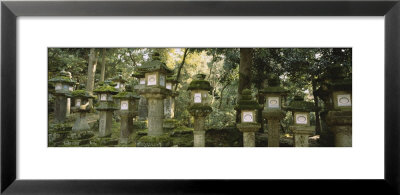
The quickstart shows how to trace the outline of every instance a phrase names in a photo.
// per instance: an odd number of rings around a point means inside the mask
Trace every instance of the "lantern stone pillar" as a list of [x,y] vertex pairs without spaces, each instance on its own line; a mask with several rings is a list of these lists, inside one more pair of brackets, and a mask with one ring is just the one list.
[[139,94],[144,96],[147,100],[148,106],[148,136],[159,136],[164,134],[163,128],[164,110],[164,100],[170,93],[170,91],[166,89],[166,76],[172,74],[172,70],[167,67],[166,64],[160,61],[160,54],[155,52],[151,57],[151,59],[147,61],[141,66],[136,69],[140,74],[144,74],[145,87],[139,89]]
[[206,75],[202,74],[196,74],[193,80],[190,84],[188,88],[191,92],[191,102],[189,108],[189,112],[194,118],[194,147],[205,147],[205,118],[212,112],[212,108],[210,106],[210,100],[208,96],[208,92],[212,89],[208,81],[204,80]]
[[330,132],[331,130],[334,134],[334,145],[337,147],[351,147],[352,145],[352,111],[329,111],[327,117],[327,122],[330,127]]
[[77,117],[73,127],[72,128],[73,131],[81,131],[87,130],[91,129],[87,121],[86,114],[90,111],[91,107],[90,109],[89,99],[93,99],[95,97],[91,95],[88,92],[83,89],[82,89],[77,90],[72,92],[72,97],[74,97],[74,107],[72,107],[72,111],[79,113],[79,116]]
[[262,108],[262,106],[257,103],[252,97],[251,90],[249,89],[245,89],[243,90],[242,91],[241,98],[238,102],[238,104],[235,109],[239,112],[241,113],[240,121],[242,121],[240,123],[236,125],[239,130],[243,133],[243,146],[246,147],[255,147],[255,132],[256,132],[261,128],[261,124],[256,122],[257,117],[257,113],[260,108]]
[[293,121],[293,125],[289,126],[290,130],[292,130],[293,134],[294,144],[295,147],[309,147],[309,136],[310,136],[315,133],[315,126],[311,126],[310,123],[310,112],[314,111],[315,110],[314,103],[310,102],[306,102],[302,96],[295,96],[293,101],[291,102],[287,108],[288,110],[292,111]]
[[280,147],[280,138],[281,120],[286,116],[286,112],[281,109],[284,107],[284,101],[286,96],[288,92],[287,90],[280,86],[280,81],[278,76],[273,75],[267,81],[268,86],[260,91],[265,97],[264,111],[262,112],[263,118],[267,119],[268,123],[268,147]]
[[137,117],[138,109],[138,102],[140,98],[140,97],[136,95],[133,91],[131,85],[127,85],[125,86],[126,90],[125,92],[121,92],[114,96],[114,99],[118,99],[119,101],[119,105],[120,109],[117,112],[121,118],[120,135],[119,143],[122,144],[127,144],[131,143],[130,136],[134,131],[133,124],[133,119],[136,115]]
[[112,97],[112,95],[116,94],[119,92],[113,87],[114,83],[105,83],[105,82],[100,84],[98,88],[96,88],[93,92],[99,96],[99,105],[95,109],[100,112],[99,113],[99,136],[100,138],[104,137],[108,137],[111,136],[111,129],[112,125],[113,111],[114,111],[119,109],[115,103]]
[[48,81],[52,83],[55,85],[55,90],[53,94],[55,96],[54,113],[54,119],[56,123],[62,123],[65,121],[66,117],[69,112],[68,98],[69,98],[72,91],[72,86],[76,83],[72,78],[71,73],[63,70],[56,76]]
[[263,112],[263,117],[267,119],[268,121],[268,147],[279,147],[280,143],[280,133],[281,125],[280,121],[284,118],[286,114],[284,111],[280,110],[266,110],[264,111]]

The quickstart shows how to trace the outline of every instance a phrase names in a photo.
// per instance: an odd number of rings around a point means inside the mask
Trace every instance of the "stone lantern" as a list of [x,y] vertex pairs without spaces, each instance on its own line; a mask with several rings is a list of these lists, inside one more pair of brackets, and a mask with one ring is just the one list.
[[202,74],[196,74],[193,80],[187,89],[191,91],[190,98],[191,99],[189,109],[190,114],[194,116],[194,147],[205,147],[205,117],[209,115],[212,111],[210,104],[209,92],[212,88],[208,81],[204,80],[206,75]]
[[[138,108],[138,119],[139,121],[143,121],[147,119],[148,113],[148,106],[147,99],[142,95],[140,95],[140,98]],[[138,82],[138,84],[134,86],[134,90],[139,90],[145,88],[146,84],[146,81],[144,73],[141,73],[137,71],[135,71],[131,76],[136,78]]]
[[119,91],[124,91],[125,89],[125,87],[127,80],[123,79],[121,74],[118,75],[110,80],[115,83],[115,88]]
[[178,94],[178,93],[173,91],[173,87],[178,81],[173,77],[167,77],[166,84],[166,89],[170,90],[171,92],[169,96],[165,99],[164,104],[164,110],[166,118],[174,118],[175,102],[175,98]]
[[166,76],[171,74],[173,72],[166,65],[165,63],[161,62],[158,53],[154,53],[152,56],[152,59],[146,62],[141,66],[136,69],[145,75],[145,87],[139,90],[139,94],[144,96],[148,102],[148,136],[159,136],[163,134],[164,104],[164,100],[170,92],[170,91],[166,89]]
[[72,128],[73,131],[80,131],[89,130],[90,128],[87,121],[86,117],[86,113],[90,112],[91,108],[89,103],[89,99],[92,99],[96,97],[91,95],[84,89],[79,89],[72,92],[72,96],[74,101],[74,105],[72,108],[73,111],[79,113],[79,115],[76,120],[73,127]]
[[268,86],[259,92],[265,96],[265,100],[264,109],[262,113],[263,117],[267,119],[268,123],[268,147],[279,147],[280,139],[281,120],[287,115],[282,109],[284,106],[285,99],[288,92],[287,90],[280,86],[280,82],[279,77],[273,77],[270,79],[268,79]]
[[120,92],[116,95],[112,97],[114,97],[114,99],[119,99],[119,110],[116,112],[120,115],[121,119],[120,134],[120,143],[123,144],[127,144],[131,143],[130,136],[133,132],[134,131],[133,126],[133,119],[138,113],[138,104],[140,97],[134,93],[132,88],[129,84],[125,86],[126,91],[122,92]]
[[302,96],[295,96],[293,101],[288,105],[287,110],[292,111],[293,123],[293,125],[289,127],[293,132],[294,142],[294,146],[297,147],[308,147],[309,145],[308,139],[315,131],[315,126],[311,126],[310,123],[310,112],[314,111],[314,103],[310,102],[306,102]]
[[334,135],[334,145],[337,147],[352,147],[352,80],[346,78],[343,72],[336,74],[336,78],[328,85],[328,87],[330,94],[330,99],[332,107],[330,108],[326,117],[327,122],[329,129]]
[[254,101],[251,94],[251,90],[245,88],[242,92],[241,100],[239,100],[236,110],[241,113],[240,117],[241,121],[241,123],[237,124],[238,129],[242,132],[243,132],[243,146],[246,147],[255,147],[255,132],[256,132],[261,128],[261,124],[256,122],[256,116],[258,109],[262,108],[262,106],[258,104],[255,100]]
[[113,112],[114,110],[118,110],[120,108],[115,103],[113,99],[113,95],[117,94],[119,92],[114,88],[115,84],[111,82],[110,83],[104,82],[99,85],[93,92],[98,95],[98,105],[95,109],[99,111],[99,137],[107,137],[111,135],[112,118]]
[[54,109],[55,115],[54,117],[55,121],[60,123],[64,122],[66,117],[70,112],[70,97],[72,90],[73,92],[73,87],[76,82],[72,79],[71,73],[66,71],[62,70],[57,76],[49,80],[49,82],[54,84],[55,88],[54,93],[53,93],[55,97],[55,105]]

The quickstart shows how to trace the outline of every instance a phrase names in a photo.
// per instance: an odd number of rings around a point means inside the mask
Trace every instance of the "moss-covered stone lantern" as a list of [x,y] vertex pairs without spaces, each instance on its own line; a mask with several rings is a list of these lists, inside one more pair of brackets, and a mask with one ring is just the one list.
[[111,136],[111,132],[112,120],[113,111],[119,109],[119,105],[118,105],[114,102],[113,95],[117,94],[119,92],[114,88],[115,84],[111,82],[104,82],[99,84],[99,85],[93,92],[98,95],[98,105],[95,109],[99,111],[99,137],[107,137]]
[[122,74],[120,74],[116,76],[111,79],[111,81],[115,83],[115,88],[119,91],[124,91],[125,89],[125,87],[127,80],[123,79]]
[[55,100],[54,115],[55,122],[61,123],[65,121],[66,117],[70,112],[70,96],[74,86],[76,82],[72,79],[71,73],[66,71],[62,70],[57,76],[49,80],[50,83],[54,84],[55,88],[53,95],[55,96]]
[[337,147],[352,147],[352,81],[350,78],[346,78],[343,69],[339,67],[336,68],[340,70],[336,75],[336,77],[328,86],[329,91],[332,104],[332,108],[328,112],[326,118],[329,129],[334,135],[334,145]]
[[241,123],[237,124],[237,128],[242,132],[243,132],[243,146],[246,147],[255,147],[255,132],[256,132],[261,128],[261,124],[256,121],[257,117],[256,117],[258,108],[259,109],[263,107],[262,106],[258,104],[255,100],[254,101],[251,94],[251,90],[247,89],[243,89],[245,90],[242,90],[242,97],[239,101],[237,106],[236,107],[237,112],[241,112]]
[[126,91],[120,92],[116,95],[115,94],[114,99],[119,99],[119,109],[117,112],[121,118],[120,135],[119,143],[123,144],[127,144],[131,143],[130,136],[134,131],[133,126],[133,119],[138,113],[138,104],[140,97],[134,93],[132,88],[129,84],[125,86]]
[[194,147],[205,147],[205,117],[209,115],[212,111],[210,104],[210,99],[208,94],[212,89],[209,82],[204,79],[206,75],[202,74],[197,74],[189,85],[188,90],[192,91],[190,97],[191,99],[189,109],[190,114],[194,117]]
[[91,108],[89,103],[89,99],[92,99],[96,97],[94,96],[93,96],[83,88],[78,89],[72,92],[72,96],[74,101],[74,105],[72,108],[73,111],[79,113],[79,115],[76,120],[73,127],[72,128],[73,131],[82,131],[89,130],[90,128],[86,118],[86,113],[90,112]]
[[285,99],[287,95],[288,91],[281,87],[279,77],[273,75],[268,81],[268,86],[259,92],[265,96],[265,102],[263,112],[262,111],[263,118],[267,119],[268,123],[268,147],[279,147],[280,139],[281,120],[286,116],[286,112],[281,109],[284,107]]
[[289,127],[293,132],[294,142],[294,146],[297,147],[308,147],[309,145],[309,136],[312,135],[315,131],[315,126],[311,126],[310,123],[310,112],[314,111],[314,103],[310,102],[306,102],[302,96],[295,96],[293,101],[291,101],[287,108],[287,110],[292,111],[293,123],[293,125]]
[[139,94],[144,96],[148,102],[148,136],[159,136],[163,134],[164,104],[164,100],[170,92],[170,91],[165,88],[166,82],[166,76],[172,74],[172,70],[167,67],[166,64],[160,61],[159,53],[155,53],[152,55],[152,59],[146,62],[141,66],[136,69],[145,75],[146,82],[145,87],[139,90]]
[[[142,95],[140,95],[140,98],[138,108],[138,121],[143,121],[147,120],[148,112],[148,106],[147,99]],[[136,78],[138,83],[138,84],[134,86],[134,90],[139,90],[145,88],[146,81],[145,78],[145,74],[137,71],[136,69],[133,74],[131,76]]]

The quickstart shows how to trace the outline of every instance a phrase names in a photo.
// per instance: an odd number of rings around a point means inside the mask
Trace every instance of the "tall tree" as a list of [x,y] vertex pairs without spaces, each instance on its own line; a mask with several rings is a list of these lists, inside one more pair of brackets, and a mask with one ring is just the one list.
[[[94,48],[91,48],[89,54],[88,67],[87,82],[86,87],[87,91],[91,94],[93,94],[95,73],[97,64],[97,61],[96,52]],[[90,106],[94,105],[93,104],[92,100],[91,102],[90,100]]]
[[[239,75],[238,94],[239,101],[241,98],[241,94],[243,89],[250,89],[251,87],[251,75],[252,57],[253,49],[249,48],[240,48],[240,56]],[[240,114],[238,111],[236,114],[236,122],[240,122]]]
[[185,48],[182,61],[181,62],[178,68],[176,79],[178,81],[175,85],[174,91],[176,91],[178,86],[181,73],[182,67],[184,66],[186,58],[189,53],[190,48],[189,50],[189,48]]
[[102,56],[101,67],[100,82],[103,82],[105,78],[105,73],[106,59],[105,61],[106,57],[105,59],[106,55],[106,48],[103,48],[102,51]]

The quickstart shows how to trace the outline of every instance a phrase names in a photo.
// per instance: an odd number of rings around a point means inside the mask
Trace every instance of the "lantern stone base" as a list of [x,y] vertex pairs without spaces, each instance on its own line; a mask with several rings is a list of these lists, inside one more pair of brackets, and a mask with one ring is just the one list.
[[290,126],[290,129],[293,131],[294,147],[309,147],[309,136],[311,136],[315,131],[315,126]]
[[76,120],[73,127],[72,128],[73,131],[80,131],[89,130],[90,128],[90,127],[87,121],[86,116],[86,112],[81,112],[80,111],[79,116]]
[[239,123],[238,125],[237,123],[237,127],[242,133],[243,131],[243,146],[246,147],[255,147],[255,132],[256,132],[261,128],[261,124],[257,123]]
[[329,111],[327,115],[327,123],[331,132],[333,132],[334,136],[334,143],[335,147],[351,147],[352,145],[352,111]]
[[170,131],[175,128],[176,128],[176,125],[178,121],[174,119],[164,119],[163,126],[163,127],[166,131]]
[[107,137],[111,136],[112,119],[113,113],[112,111],[100,111],[99,116],[99,137]]
[[112,147],[118,145],[119,140],[117,139],[112,138],[108,137],[107,138],[103,137],[105,138],[98,138],[100,137],[90,140],[90,146],[97,146],[95,147],[101,146],[105,146]]
[[54,115],[54,121],[57,123],[62,123],[65,121],[67,113],[67,97],[59,94],[55,96],[55,100]]
[[157,98],[153,98],[152,96],[148,96],[147,98],[148,102],[148,135],[151,136],[158,136],[163,134],[163,126],[164,112],[163,99]]
[[280,130],[281,126],[280,121],[284,118],[286,113],[284,111],[277,109],[275,110],[271,110],[263,111],[263,117],[267,119],[268,121],[268,147],[279,147],[280,139]]
[[136,143],[136,147],[171,147],[173,144],[173,142],[169,135],[163,134],[165,135],[157,136],[144,136],[138,139]]
[[205,116],[201,116],[197,115],[197,118],[195,115],[194,124],[194,129],[193,133],[194,137],[194,147],[205,147]]
[[133,123],[133,115],[129,113],[120,113],[121,120],[120,133],[120,144],[127,144],[131,143],[131,142],[130,138],[132,133],[134,132]]

